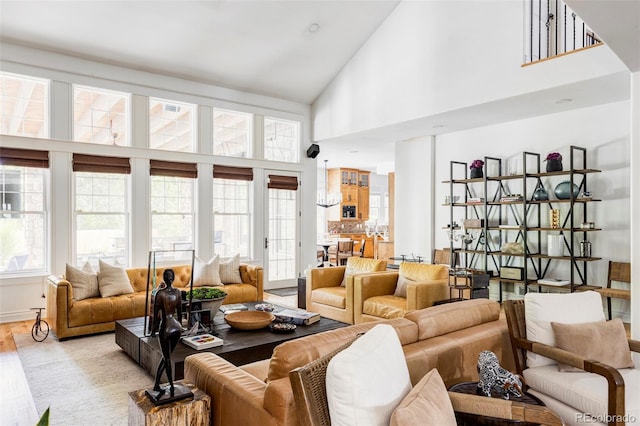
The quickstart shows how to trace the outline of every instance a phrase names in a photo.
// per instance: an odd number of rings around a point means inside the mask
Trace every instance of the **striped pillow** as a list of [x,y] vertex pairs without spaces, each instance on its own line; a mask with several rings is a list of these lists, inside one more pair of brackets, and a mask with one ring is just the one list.
[[219,273],[221,281],[225,284],[242,283],[239,269],[240,263],[240,255],[238,254],[234,256],[225,260],[220,259],[219,269]]

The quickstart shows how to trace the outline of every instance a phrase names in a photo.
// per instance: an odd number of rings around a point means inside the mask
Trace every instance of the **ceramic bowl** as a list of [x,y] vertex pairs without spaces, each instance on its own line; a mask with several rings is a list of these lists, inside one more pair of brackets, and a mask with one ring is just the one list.
[[261,311],[240,311],[227,314],[224,318],[227,323],[233,328],[243,330],[255,330],[267,327],[272,322],[275,317],[272,313]]

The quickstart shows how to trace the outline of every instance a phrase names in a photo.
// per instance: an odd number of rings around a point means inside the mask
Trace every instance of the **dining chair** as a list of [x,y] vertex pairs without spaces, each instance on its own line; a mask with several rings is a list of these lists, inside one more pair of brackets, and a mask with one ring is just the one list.
[[626,289],[616,288],[612,288],[612,282],[618,282],[631,284],[631,264],[627,262],[619,262],[609,261],[607,287],[605,288],[596,289],[595,291],[599,293],[603,297],[607,299],[608,319],[612,320],[612,315],[611,298],[615,298],[627,300],[631,300],[631,293],[630,288]]

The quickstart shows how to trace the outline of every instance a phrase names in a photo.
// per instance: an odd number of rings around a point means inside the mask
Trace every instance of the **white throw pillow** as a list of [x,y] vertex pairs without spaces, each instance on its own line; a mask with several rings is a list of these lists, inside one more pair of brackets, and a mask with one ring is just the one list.
[[219,271],[219,275],[222,283],[227,284],[238,283],[242,283],[242,281],[239,269],[240,263],[240,255],[236,253],[236,255],[225,260],[220,260]]
[[100,297],[97,274],[94,271],[89,262],[86,262],[81,269],[75,267],[68,264],[66,264],[65,278],[69,281],[73,289],[73,298],[77,301],[94,297]]
[[407,286],[409,283],[413,283],[414,281],[407,278],[402,275],[399,275],[398,278],[396,288],[394,293],[394,297],[395,296],[406,298],[407,296]]
[[[605,317],[600,294],[593,291],[565,293],[527,293],[524,298],[525,310],[526,335],[528,340],[555,346],[555,339],[553,330],[551,326],[551,322],[570,324],[604,321]],[[527,367],[534,367],[557,364],[554,360],[527,351]]]
[[206,263],[197,257],[195,257],[194,263],[193,286],[218,286],[223,285],[220,277],[219,268],[219,256],[216,255]]
[[401,344],[394,328],[387,324],[378,324],[358,339],[348,348],[334,356],[327,367],[326,380],[327,398],[332,425],[336,426],[369,425],[389,425],[391,414],[411,389],[410,377]]
[[103,298],[108,297],[116,296],[124,294],[129,294],[134,292],[125,269],[116,267],[100,260],[99,261],[98,281],[100,294]]

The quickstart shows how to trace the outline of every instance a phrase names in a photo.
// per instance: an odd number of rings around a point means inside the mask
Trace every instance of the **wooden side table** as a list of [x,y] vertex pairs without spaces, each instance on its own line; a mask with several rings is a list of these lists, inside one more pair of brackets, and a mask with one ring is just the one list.
[[145,389],[129,392],[129,409],[128,426],[150,426],[180,424],[192,426],[210,426],[210,421],[211,399],[205,392],[197,388],[189,382],[179,381],[174,383],[187,387],[192,391],[194,395],[193,399],[186,399],[170,403],[165,405],[155,406],[145,394]]
[[[508,425],[529,426],[537,425],[534,423],[524,422],[516,420],[502,419],[465,413],[456,413],[456,417],[458,425],[467,426],[481,425],[488,426],[504,426]],[[462,382],[449,387],[449,391],[459,393],[485,396],[477,386],[478,382]],[[545,404],[533,395],[523,392],[522,397],[517,398],[512,395],[509,400],[535,405],[544,406]],[[502,399],[502,396],[493,393],[492,398]]]

